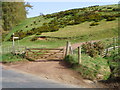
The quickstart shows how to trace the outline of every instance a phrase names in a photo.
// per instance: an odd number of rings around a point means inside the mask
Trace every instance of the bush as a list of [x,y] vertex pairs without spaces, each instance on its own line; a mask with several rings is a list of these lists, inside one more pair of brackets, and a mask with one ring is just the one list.
[[74,25],[75,21],[73,20],[72,20],[68,22],[68,25]]
[[87,12],[83,15],[85,16],[85,20],[88,21],[96,21],[97,22],[103,19],[103,17],[99,14],[97,14],[93,12]]
[[35,41],[39,38],[36,36],[34,37],[29,41]]
[[64,60],[71,65],[74,65],[79,63],[77,62],[76,61],[76,60],[74,56],[70,55],[69,55],[65,57]]
[[85,53],[92,57],[95,57],[102,54],[103,51],[105,46],[104,46],[102,42],[98,41],[100,42],[93,42],[95,43],[89,42],[88,42],[82,45],[82,48],[84,52]]
[[35,24],[36,24],[36,21],[32,22]]
[[20,61],[24,58],[24,55],[20,54],[22,55],[15,55],[11,53],[6,53],[8,54],[3,54],[2,57],[2,62],[5,63],[9,63],[13,62]]
[[31,30],[29,31],[27,31],[26,36],[31,35],[33,35],[35,32]]
[[111,21],[116,20],[116,17],[112,16],[108,17],[107,17],[106,21]]
[[[19,40],[22,39],[27,36],[35,34],[35,33],[37,33],[32,30],[25,32],[24,33],[22,29],[21,31],[15,32],[15,37],[19,37]],[[12,41],[13,36],[12,34],[9,40]]]
[[28,28],[28,26],[25,27]]
[[37,32],[36,35],[41,35],[41,33],[39,32]]
[[116,17],[120,17],[120,13],[118,13],[114,16]]
[[120,11],[120,8],[114,8],[113,11]]
[[109,79],[113,78],[111,79],[119,77],[120,79],[120,66],[119,68],[120,62],[120,56],[117,50],[115,51],[111,51],[110,55],[106,57],[104,57],[108,59],[108,63],[110,68],[111,74],[109,77]]
[[107,9],[112,9],[112,7],[107,7]]
[[[19,32],[15,32],[15,36],[18,37],[20,38],[18,39],[24,39],[22,38],[26,37],[26,32],[20,31]],[[12,36],[11,37],[12,39]]]
[[102,42],[98,41],[100,42],[95,42],[94,44],[94,48],[98,51],[98,55],[102,55],[103,50],[104,52],[105,46]]
[[98,22],[94,22],[89,25],[91,26],[95,26],[100,24]]

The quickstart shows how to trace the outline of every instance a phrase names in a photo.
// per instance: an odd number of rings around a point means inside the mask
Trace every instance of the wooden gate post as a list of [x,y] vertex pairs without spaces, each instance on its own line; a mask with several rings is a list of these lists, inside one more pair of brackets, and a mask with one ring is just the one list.
[[66,49],[66,51],[65,56],[69,55],[69,48],[70,44],[67,40]]
[[73,53],[73,51],[72,46],[69,47],[70,51],[71,56]]
[[13,35],[13,42],[12,46],[13,50],[12,53],[15,54],[15,49],[14,38],[14,32]]
[[69,54],[72,55],[73,54],[73,50],[70,42],[69,43]]
[[79,46],[78,49],[78,64],[81,64],[81,46]]

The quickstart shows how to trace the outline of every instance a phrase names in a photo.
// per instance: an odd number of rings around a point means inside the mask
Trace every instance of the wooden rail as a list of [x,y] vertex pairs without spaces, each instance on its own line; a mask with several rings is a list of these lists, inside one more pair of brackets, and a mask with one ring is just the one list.
[[27,48],[26,51],[26,58],[36,61],[41,60],[55,60],[53,59],[58,60],[59,58],[59,60],[64,58],[64,49],[58,49],[54,48],[56,49],[52,48]]
[[64,49],[60,49],[48,48],[27,48],[27,50],[62,50]]

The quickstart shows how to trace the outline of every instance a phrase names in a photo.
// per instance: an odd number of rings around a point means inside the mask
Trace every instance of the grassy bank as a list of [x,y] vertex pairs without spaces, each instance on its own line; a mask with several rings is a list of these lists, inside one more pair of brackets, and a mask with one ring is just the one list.
[[107,62],[107,59],[105,59],[99,56],[94,58],[91,57],[85,54],[82,54],[82,56],[81,60],[82,60],[80,65],[78,64],[78,60],[77,55],[67,56],[65,59],[65,61],[69,63],[71,66],[71,68],[79,73],[80,73],[81,76],[86,79],[94,80],[98,79],[97,80],[103,79],[106,80],[109,76],[110,75],[110,71],[109,66]]
[[[101,54],[98,52],[102,52],[104,51],[103,47],[109,48],[109,46],[107,43],[106,45],[104,45],[105,43],[103,44],[99,43],[97,44],[93,43],[92,44],[88,44],[84,45],[86,46],[82,45],[81,56],[81,62],[82,63],[78,64],[79,60],[78,62],[78,50],[74,50],[73,54],[69,55],[65,57],[65,61],[71,66],[71,68],[81,74],[83,78],[94,80],[94,79],[101,80],[106,80],[111,79],[118,78],[120,77],[119,72],[120,69],[119,68],[120,62],[119,64],[120,57],[118,52],[118,48],[114,49],[111,49],[104,57],[102,53]],[[110,47],[113,46],[112,44]],[[99,47],[99,49],[96,48]],[[94,45],[99,45],[97,46]],[[107,45],[108,45],[108,46],[105,46]],[[101,49],[100,47],[101,45]]]
[[0,55],[0,62],[6,63],[10,63],[19,61],[23,61],[24,57],[24,55],[15,55],[11,53],[6,53],[8,54],[4,54]]

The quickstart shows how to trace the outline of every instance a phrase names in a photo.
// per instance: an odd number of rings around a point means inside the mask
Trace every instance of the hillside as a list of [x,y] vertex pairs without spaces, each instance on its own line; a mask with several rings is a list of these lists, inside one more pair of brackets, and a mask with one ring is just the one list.
[[[118,87],[120,86],[119,79],[119,73],[120,71],[119,66],[119,62],[120,58],[118,50],[119,50],[118,25],[118,20],[120,16],[120,10],[117,5],[112,5],[100,6],[96,5],[98,6],[93,6],[82,8],[74,9],[63,11],[56,13],[44,15],[41,15],[37,17],[31,18],[29,18],[21,22],[12,29],[7,35],[3,34],[2,50],[2,54],[0,56],[2,63],[8,63],[12,64],[13,62],[13,66],[15,66],[14,62],[19,67],[13,67],[20,70],[26,71],[33,74],[36,74],[40,76],[45,74],[45,77],[52,79],[61,80],[65,81],[74,82],[78,84],[78,82],[74,81],[76,77],[76,80],[80,81],[82,81],[78,79],[81,77],[87,80],[91,80],[95,81],[91,84],[96,86],[97,81],[112,80],[112,83],[108,81],[109,87]],[[12,41],[12,34],[14,33],[16,37],[17,35],[19,38],[19,40],[15,40],[14,44]],[[72,75],[68,78],[70,74],[68,71],[66,75],[66,70],[64,71],[65,68],[73,70]],[[73,78],[74,74],[74,72],[80,75],[75,75],[75,78]],[[62,58],[59,57],[61,52]],[[58,52],[54,51],[56,50],[60,50]],[[67,49],[66,46],[66,41],[67,43]],[[43,67],[44,68],[40,68],[39,66]],[[64,56],[65,52],[67,54]],[[113,83],[114,80],[118,83],[114,82]],[[55,59],[58,58],[58,60]],[[23,62],[28,62],[26,63]],[[50,67],[47,66],[52,66]]]
[[76,39],[74,38],[85,39],[83,38],[90,39],[88,38],[93,39],[91,38],[101,39],[96,37],[106,38],[109,37],[117,36],[118,23],[118,19],[110,22],[106,22],[105,20],[100,21],[99,24],[100,25],[95,26],[91,26],[89,25],[93,22],[84,22],[84,23],[72,26],[68,26],[64,28],[59,29],[59,31],[54,32],[50,32],[42,33],[41,37],[42,36],[57,37],[67,37],[72,38]]
[[[11,32],[6,36],[4,40],[7,41],[7,40],[11,40],[10,38],[12,35],[12,33],[15,33],[15,35],[20,37],[20,39],[22,39],[31,35],[42,36],[59,37],[65,37],[70,38],[68,37],[75,38],[79,38],[77,39],[83,38],[87,38],[83,40],[86,40],[89,36],[89,38],[92,37],[91,40],[94,36],[95,39],[98,35],[99,37],[98,39],[102,38],[106,38],[113,37],[117,35],[117,30],[118,24],[117,26],[118,21],[117,19],[120,15],[118,7],[118,5],[109,5],[105,6],[93,6],[82,8],[63,11],[56,13],[40,16],[32,18],[29,18],[24,21],[22,21],[19,25],[15,26]],[[48,33],[45,33],[46,32]],[[110,33],[107,33],[108,32]]]

